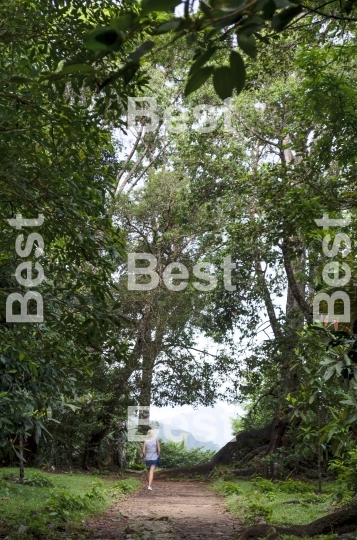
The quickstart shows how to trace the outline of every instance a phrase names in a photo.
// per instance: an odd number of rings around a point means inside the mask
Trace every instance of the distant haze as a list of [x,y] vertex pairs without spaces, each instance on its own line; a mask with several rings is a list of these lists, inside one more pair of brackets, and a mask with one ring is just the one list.
[[159,439],[163,442],[167,442],[171,440],[178,442],[185,440],[185,447],[189,450],[195,448],[201,448],[204,450],[212,450],[216,452],[220,449],[220,446],[216,444],[211,441],[198,441],[192,433],[185,431],[181,429],[173,429],[172,427],[160,422],[159,425],[159,430],[156,436]]
[[[150,417],[152,421],[157,421],[160,426],[159,432],[155,435],[164,439],[162,440],[168,440],[181,441],[185,436],[188,449],[191,447],[203,446],[204,448],[217,450],[223,446],[233,438],[231,427],[230,417],[235,417],[239,414],[242,414],[242,410],[239,406],[233,405],[222,404],[218,404],[213,407],[201,407],[195,410],[190,406],[157,408],[159,407],[150,406]],[[187,435],[188,434],[192,435],[192,438]]]

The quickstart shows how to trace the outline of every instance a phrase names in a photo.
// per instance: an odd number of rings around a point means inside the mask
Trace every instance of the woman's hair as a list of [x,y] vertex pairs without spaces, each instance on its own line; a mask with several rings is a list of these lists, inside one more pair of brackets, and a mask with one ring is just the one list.
[[147,439],[153,439],[154,437],[154,431],[153,429],[149,429],[147,433]]

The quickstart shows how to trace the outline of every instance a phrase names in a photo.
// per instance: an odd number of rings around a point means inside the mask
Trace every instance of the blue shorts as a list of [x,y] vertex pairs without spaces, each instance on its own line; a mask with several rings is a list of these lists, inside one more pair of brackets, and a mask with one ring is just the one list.
[[157,460],[150,460],[145,462],[146,464],[146,466],[148,469],[152,467],[150,466],[157,466]]

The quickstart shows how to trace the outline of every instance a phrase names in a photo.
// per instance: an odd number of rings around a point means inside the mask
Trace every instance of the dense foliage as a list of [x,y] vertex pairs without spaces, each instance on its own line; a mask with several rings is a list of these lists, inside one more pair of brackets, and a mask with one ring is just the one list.
[[[346,483],[352,489],[357,420],[357,390],[356,273],[356,81],[354,4],[277,1],[242,2],[224,1],[200,2],[196,12],[190,2],[135,1],[94,3],[90,1],[24,2],[13,0],[1,7],[0,118],[2,168],[0,177],[2,234],[0,242],[0,441],[3,464],[15,459],[57,466],[126,466],[126,407],[140,405],[210,405],[219,399],[246,402],[248,414],[234,427],[241,432],[273,423],[275,432],[266,451],[270,460],[280,455],[283,466],[315,465],[326,471],[332,459],[347,460]],[[43,295],[44,321],[36,324],[10,322],[6,312],[6,300],[10,293],[25,293],[30,287]],[[158,288],[148,291],[128,290],[127,254],[145,252],[157,257]],[[327,304],[323,302],[321,321],[314,321],[313,304],[316,293],[332,294],[337,289],[350,298],[350,320],[337,324],[343,302],[336,302],[336,314],[326,318]],[[158,127],[152,130],[139,114],[130,130],[126,127],[128,97],[156,98]],[[36,286],[20,283],[16,268],[26,260],[31,265],[40,262],[46,278]],[[183,450],[175,462],[173,443],[166,443],[167,460],[174,465],[192,464],[198,457]],[[44,215],[44,224],[17,229],[8,222],[20,214],[28,219]],[[23,257],[18,254],[29,233],[38,233],[35,248]],[[185,265],[189,275],[183,279],[176,267],[168,281],[164,269],[175,261]],[[323,229],[317,222],[325,215],[347,222]],[[221,265],[228,256],[235,266],[230,282]],[[177,286],[183,280],[187,284],[180,291],[166,288],[165,280]],[[199,278],[193,274],[197,263],[206,268]],[[17,236],[25,235],[15,250]],[[22,267],[22,282],[29,271]]]
[[185,445],[185,439],[180,442],[176,442],[170,441],[161,443],[161,449],[163,457],[160,463],[160,467],[165,468],[170,468],[192,466],[209,460],[214,453],[214,451],[208,450],[204,450],[201,448],[197,448],[187,449]]

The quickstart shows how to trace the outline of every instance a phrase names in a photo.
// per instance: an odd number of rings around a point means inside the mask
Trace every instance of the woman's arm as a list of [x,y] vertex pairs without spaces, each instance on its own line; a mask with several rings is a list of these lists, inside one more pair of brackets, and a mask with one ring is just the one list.
[[160,456],[161,450],[159,441],[157,441],[157,444],[158,456]]
[[142,448],[142,452],[144,458],[145,456],[146,451],[145,448],[145,442],[144,442]]

